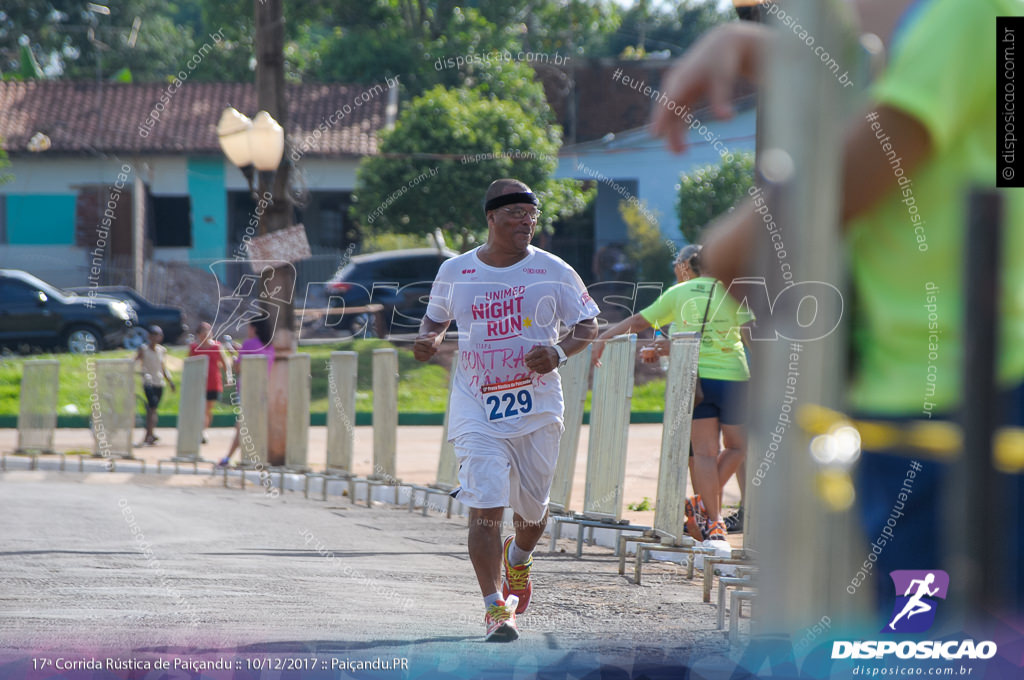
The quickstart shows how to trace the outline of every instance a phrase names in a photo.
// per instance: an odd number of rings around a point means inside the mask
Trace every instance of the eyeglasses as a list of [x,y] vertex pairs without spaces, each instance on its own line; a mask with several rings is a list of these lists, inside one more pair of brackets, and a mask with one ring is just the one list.
[[541,214],[541,211],[534,209],[516,208],[502,207],[501,209],[515,219],[520,220],[528,216],[534,223],[538,220]]

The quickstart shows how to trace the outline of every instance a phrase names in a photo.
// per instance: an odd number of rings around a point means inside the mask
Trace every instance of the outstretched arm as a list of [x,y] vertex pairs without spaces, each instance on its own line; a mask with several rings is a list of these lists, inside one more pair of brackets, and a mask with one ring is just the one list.
[[[570,328],[567,334],[558,344],[568,357],[581,351],[597,337],[598,329],[596,318],[591,318],[579,322]],[[540,374],[546,374],[557,368],[559,360],[557,353],[552,346],[536,345],[524,357],[526,365],[529,369]]]
[[596,366],[600,365],[600,358],[603,353],[604,346],[606,341],[619,335],[632,333],[636,333],[651,327],[650,322],[645,319],[641,314],[637,313],[607,329],[596,338],[592,354],[592,364]]

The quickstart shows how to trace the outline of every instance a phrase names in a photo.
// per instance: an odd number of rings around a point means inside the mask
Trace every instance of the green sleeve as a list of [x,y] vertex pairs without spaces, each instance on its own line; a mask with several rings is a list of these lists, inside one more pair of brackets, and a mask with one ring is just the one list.
[[671,287],[660,296],[648,307],[640,311],[640,315],[654,327],[664,327],[676,321],[677,312],[680,308],[679,297],[685,283]]
[[[892,60],[873,92],[876,102],[901,110],[921,122],[929,132],[934,151],[940,153],[945,150],[969,122],[979,106],[990,105],[996,86],[996,18],[999,13],[1013,13],[1015,0],[932,0],[921,11],[897,42]],[[936,41],[942,41],[942,49],[936,49]]]

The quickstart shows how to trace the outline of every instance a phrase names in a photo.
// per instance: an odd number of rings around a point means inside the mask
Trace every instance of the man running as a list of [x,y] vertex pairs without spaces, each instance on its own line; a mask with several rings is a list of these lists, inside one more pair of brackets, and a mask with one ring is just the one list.
[[[451,321],[456,321],[459,331],[458,369],[449,404],[449,432],[460,466],[457,499],[470,508],[468,549],[485,604],[486,641],[511,641],[519,638],[515,616],[526,611],[532,594],[530,575],[533,550],[546,527],[548,502],[562,430],[563,398],[557,369],[596,337],[598,308],[588,294],[578,274],[560,258],[530,245],[540,212],[539,201],[527,185],[511,178],[493,181],[486,193],[484,209],[489,229],[486,244],[445,262],[438,272],[414,348],[415,358],[424,362],[434,355]],[[501,541],[501,526],[505,506],[513,507],[515,534]],[[559,343],[560,322],[568,329]]]

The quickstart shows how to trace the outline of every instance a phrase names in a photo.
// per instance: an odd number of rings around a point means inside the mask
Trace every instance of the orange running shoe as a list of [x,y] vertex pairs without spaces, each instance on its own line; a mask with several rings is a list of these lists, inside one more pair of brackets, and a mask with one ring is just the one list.
[[715,520],[708,525],[708,535],[707,540],[722,541],[727,541],[727,528],[723,520]]
[[686,517],[685,526],[686,532],[697,541],[701,542],[707,538],[707,519],[705,506],[699,494],[685,500],[685,513]]
[[517,599],[514,595],[509,597],[504,601],[500,600],[486,609],[485,620],[486,632],[485,641],[492,642],[510,642],[518,639],[519,635],[515,618],[515,610],[518,603]]

